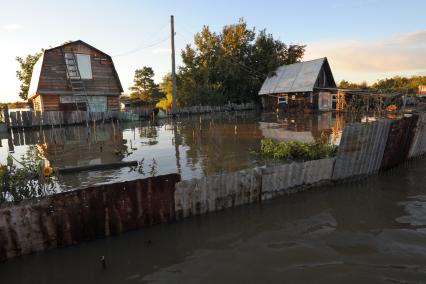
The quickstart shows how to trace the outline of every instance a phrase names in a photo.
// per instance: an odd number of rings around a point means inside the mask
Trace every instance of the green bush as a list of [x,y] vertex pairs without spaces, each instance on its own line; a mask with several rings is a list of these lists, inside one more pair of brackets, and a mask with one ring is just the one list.
[[0,165],[0,202],[15,201],[47,195],[54,191],[55,183],[54,185],[53,169],[45,163],[43,156],[35,146],[30,146],[25,155],[22,155],[20,161],[14,158],[10,155],[8,156],[6,165]]
[[277,142],[271,139],[267,138],[261,140],[261,151],[262,155],[275,159],[288,160],[301,160],[305,161],[309,160],[313,160],[330,157],[334,157],[337,152],[337,146],[330,143],[326,135],[321,135],[321,138],[317,139],[313,142],[285,141],[281,142]]

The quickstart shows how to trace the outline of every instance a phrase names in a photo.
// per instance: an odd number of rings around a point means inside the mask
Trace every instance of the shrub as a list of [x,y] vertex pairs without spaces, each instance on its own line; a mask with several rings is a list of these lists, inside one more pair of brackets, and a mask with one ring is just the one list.
[[331,144],[327,136],[321,134],[321,137],[313,142],[285,141],[281,142],[277,142],[271,139],[267,138],[261,140],[261,151],[262,155],[275,159],[290,160],[301,160],[305,161],[309,160],[313,160],[330,157],[334,157],[337,152],[337,146]]
[[53,191],[55,186],[53,182],[53,170],[48,163],[43,157],[42,150],[32,145],[23,156],[22,154],[20,161],[9,155],[7,158],[7,165],[0,165],[0,202],[11,201],[18,201],[24,199],[37,197],[49,194],[49,192]]

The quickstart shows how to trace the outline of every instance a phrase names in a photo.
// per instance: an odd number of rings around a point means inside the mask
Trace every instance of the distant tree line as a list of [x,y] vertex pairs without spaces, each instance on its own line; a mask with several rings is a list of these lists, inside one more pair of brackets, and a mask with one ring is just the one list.
[[381,92],[390,92],[417,93],[419,85],[426,85],[426,76],[413,76],[409,77],[395,76],[394,77],[382,79],[377,80],[374,84],[369,85],[365,82],[359,84],[357,83],[353,83],[343,80],[339,83],[339,87],[343,88],[366,89],[375,89]]

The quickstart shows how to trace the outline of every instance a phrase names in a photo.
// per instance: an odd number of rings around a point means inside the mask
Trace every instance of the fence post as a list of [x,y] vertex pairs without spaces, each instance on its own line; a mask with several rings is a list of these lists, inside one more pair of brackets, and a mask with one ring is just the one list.
[[5,121],[7,129],[11,128],[10,127],[10,123],[9,112],[7,104],[5,107],[4,105],[2,112],[3,110],[4,123]]

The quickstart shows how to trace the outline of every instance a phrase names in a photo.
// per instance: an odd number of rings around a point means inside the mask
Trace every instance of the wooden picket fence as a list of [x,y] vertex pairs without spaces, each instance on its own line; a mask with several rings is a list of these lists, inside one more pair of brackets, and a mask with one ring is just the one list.
[[[244,103],[240,104],[230,104],[219,106],[200,106],[180,107],[173,111],[173,114],[189,115],[193,114],[210,113],[216,112],[233,111],[252,110],[257,108],[257,105],[254,103]],[[172,114],[172,111],[168,112]]]
[[[11,111],[8,115],[9,128],[27,128],[43,126],[50,126],[73,125],[82,124],[95,121],[109,121],[112,119],[118,119],[132,116],[137,117],[148,117],[152,112],[153,108],[141,108],[137,109],[130,109],[123,112],[121,111],[94,112],[78,111],[48,111],[44,112],[26,111]],[[245,103],[241,104],[229,104],[222,106],[196,106],[177,108],[172,114],[171,110],[168,114],[186,115],[217,112],[230,111],[250,110],[258,107],[253,103]]]
[[42,126],[48,126],[71,125],[82,124],[87,122],[98,121],[108,121],[115,118],[119,118],[119,111],[102,112],[96,113],[91,113],[84,111],[51,111],[45,112],[23,111],[18,111],[14,112],[9,112],[9,128],[28,128]]

